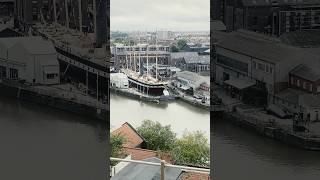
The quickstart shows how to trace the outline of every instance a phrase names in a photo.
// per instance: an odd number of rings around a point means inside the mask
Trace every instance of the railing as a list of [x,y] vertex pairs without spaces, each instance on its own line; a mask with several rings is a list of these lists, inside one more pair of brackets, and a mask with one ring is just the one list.
[[165,178],[165,168],[168,167],[179,168],[183,171],[186,172],[201,173],[210,175],[210,169],[202,168],[197,168],[193,167],[183,166],[168,164],[163,160],[161,160],[161,163],[148,162],[144,161],[135,160],[125,159],[111,157],[110,160],[113,161],[117,161],[133,163],[144,164],[154,166],[160,166],[160,180],[164,180]]

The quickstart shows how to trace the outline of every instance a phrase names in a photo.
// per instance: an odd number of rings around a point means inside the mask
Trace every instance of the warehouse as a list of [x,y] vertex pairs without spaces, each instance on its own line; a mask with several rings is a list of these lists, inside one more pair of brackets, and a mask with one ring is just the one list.
[[19,80],[34,84],[41,84],[45,85],[54,84],[60,84],[59,69],[59,64],[57,59],[57,55],[54,47],[51,42],[44,40],[40,37],[14,37],[12,38],[0,38],[0,59],[1,73],[1,78],[4,78],[14,80]]

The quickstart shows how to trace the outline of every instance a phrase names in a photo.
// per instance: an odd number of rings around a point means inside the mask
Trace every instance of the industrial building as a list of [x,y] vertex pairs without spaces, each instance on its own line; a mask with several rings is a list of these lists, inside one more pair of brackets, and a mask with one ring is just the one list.
[[288,32],[316,29],[320,29],[320,1],[316,0],[310,0],[306,1],[302,0],[214,0],[213,3],[214,7],[213,12],[213,19],[218,20],[222,20],[229,31],[240,29],[245,29],[271,35],[278,36]]
[[48,85],[60,83],[59,64],[57,58],[57,54],[54,47],[51,42],[44,40],[40,37],[15,37],[11,38],[0,38],[0,56],[1,78],[4,79],[17,80],[32,84]]

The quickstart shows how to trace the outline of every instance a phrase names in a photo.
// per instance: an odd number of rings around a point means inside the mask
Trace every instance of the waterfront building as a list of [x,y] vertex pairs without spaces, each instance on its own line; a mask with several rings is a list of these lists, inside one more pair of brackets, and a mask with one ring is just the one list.
[[175,86],[181,90],[185,91],[188,94],[194,95],[197,91],[204,91],[209,92],[210,90],[210,79],[209,77],[201,76],[196,73],[195,73],[188,71],[180,71],[182,72],[177,72],[176,76],[176,80],[174,83]]
[[129,82],[128,78],[125,74],[121,73],[111,73],[110,76],[110,83],[111,87],[114,87],[122,89],[123,88],[129,88]]
[[202,74],[204,75],[208,75],[210,72],[210,55],[199,55],[199,53],[197,52],[174,52],[176,53],[171,53],[171,65],[179,68],[182,70],[184,70]]
[[287,32],[307,30],[320,28],[320,1],[316,0],[310,0],[306,1],[302,0],[249,0],[213,0],[214,8],[213,18],[217,20],[221,20],[225,23],[228,30],[246,29],[272,35],[279,36]]
[[48,41],[44,40],[40,37],[15,37],[11,38],[0,38],[0,48],[1,78],[4,78],[14,80],[22,80],[28,83],[39,84],[59,84],[60,82],[59,63],[57,59],[57,53],[52,43]]
[[168,65],[170,61],[170,47],[168,46],[159,45],[139,44],[132,46],[126,46],[122,44],[117,44],[111,48],[111,52],[113,56],[114,63],[114,67],[119,70],[119,69],[123,68],[127,68],[127,64],[135,70],[138,70],[140,66],[142,68],[141,64],[155,64],[155,63],[164,65]]
[[208,43],[186,43],[185,46],[183,46],[181,50],[187,52],[195,52],[200,53],[200,54],[205,52],[206,50],[210,49],[210,44]]
[[[216,52],[216,82],[221,84],[225,81],[231,79],[242,79],[245,83],[245,81],[249,82],[253,81],[255,85],[264,88],[272,95],[288,87],[289,72],[298,65],[304,63],[311,64],[317,60],[319,56],[300,48],[290,46],[282,43],[277,39],[251,32],[241,30],[237,32],[227,33],[215,44]],[[251,83],[247,83],[247,85],[252,85]]]
[[289,87],[299,89],[310,93],[320,93],[320,73],[318,67],[308,66],[304,64],[301,64],[299,65],[289,72]]

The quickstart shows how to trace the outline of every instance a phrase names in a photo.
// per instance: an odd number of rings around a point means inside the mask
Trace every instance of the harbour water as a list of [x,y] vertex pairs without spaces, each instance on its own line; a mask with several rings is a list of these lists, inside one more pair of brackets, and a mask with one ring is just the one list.
[[231,180],[281,180],[283,179],[298,180],[304,179],[309,180],[317,180],[320,176],[320,152],[310,151],[304,150],[289,146],[268,138],[260,136],[256,132],[252,132],[228,122],[226,122],[219,118],[212,117],[212,130],[211,137],[212,147],[211,145],[212,153],[213,175],[214,179]]
[[112,93],[110,97],[110,124],[111,128],[116,128],[120,126],[125,122],[129,122],[132,126],[137,127],[141,125],[142,121],[146,119],[160,122],[163,125],[171,125],[172,130],[177,134],[177,137],[181,137],[186,130],[190,132],[199,130],[204,132],[209,142],[210,136],[210,114],[208,110],[202,109],[180,101],[176,101],[162,104],[157,104],[150,102],[150,103],[133,99],[118,95]]
[[107,145],[107,129],[105,125],[91,119],[85,118],[69,113],[50,108],[18,101],[11,99],[0,97],[0,140],[1,144],[0,153],[0,179],[9,179],[13,180],[24,179],[42,180],[73,179],[81,180],[96,179],[105,179],[107,175],[107,160],[106,153]]

